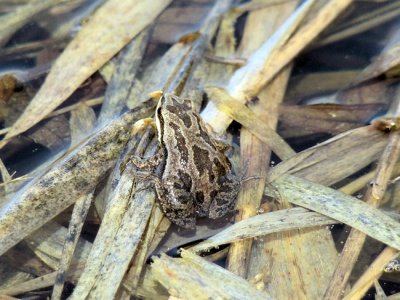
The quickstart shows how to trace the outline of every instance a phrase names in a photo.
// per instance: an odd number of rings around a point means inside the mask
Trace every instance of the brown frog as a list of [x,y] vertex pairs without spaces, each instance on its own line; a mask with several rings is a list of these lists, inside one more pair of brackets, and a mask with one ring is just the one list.
[[235,200],[240,188],[240,178],[232,173],[231,164],[224,153],[223,147],[220,142],[212,138],[207,131],[205,124],[197,113],[192,110],[190,100],[184,100],[171,94],[165,94],[161,98],[156,109],[155,115],[159,141],[161,148],[158,154],[145,160],[133,159],[133,165],[142,170],[151,167],[157,167],[156,172],[145,177],[151,178],[155,184],[157,195],[164,214],[174,223],[185,228],[195,228],[196,217],[218,218],[223,216],[234,207]]

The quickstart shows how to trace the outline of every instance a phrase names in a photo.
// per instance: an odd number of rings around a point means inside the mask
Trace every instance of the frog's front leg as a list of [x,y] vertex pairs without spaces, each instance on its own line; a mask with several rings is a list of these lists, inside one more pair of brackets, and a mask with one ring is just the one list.
[[149,172],[153,171],[155,167],[159,165],[163,158],[164,153],[163,153],[162,149],[158,149],[160,150],[154,155],[150,157],[146,158],[142,158],[138,156],[132,156],[126,159],[121,163],[120,168],[120,173],[122,174],[126,168],[126,167],[128,163],[132,163],[132,164],[137,170]]
[[239,177],[232,174],[230,174],[220,178],[218,193],[214,197],[211,203],[208,216],[213,219],[222,217],[229,212],[233,210],[235,205],[238,194],[241,186]]
[[162,148],[160,148],[156,154],[150,157],[146,158],[142,158],[138,156],[135,156],[131,157],[129,161],[138,169],[140,170],[144,170],[148,171],[152,170],[160,164],[164,157],[164,153]]

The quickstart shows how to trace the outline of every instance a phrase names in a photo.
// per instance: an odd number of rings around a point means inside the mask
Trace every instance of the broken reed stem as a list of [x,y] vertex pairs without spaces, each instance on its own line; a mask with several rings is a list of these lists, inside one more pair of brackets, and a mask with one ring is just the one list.
[[[268,171],[271,152],[270,146],[252,134],[247,128],[243,128],[240,133],[240,150],[241,164],[246,172],[245,176],[249,178],[254,176],[259,178],[244,183],[238,197],[236,205],[236,209],[238,213],[235,218],[236,223],[253,216],[257,214],[261,201]],[[271,18],[271,14],[269,10],[262,10],[250,13],[247,19],[244,33],[241,42],[239,55],[246,57],[257,49],[258,45],[262,44],[265,39],[269,38],[278,27],[276,20],[290,14],[290,10],[286,10],[286,6],[282,6],[276,10],[276,18]],[[278,107],[282,101],[290,71],[286,70],[269,84],[258,94],[259,104],[254,107],[254,112],[258,119],[265,118],[267,124],[272,130],[276,130],[276,126],[278,121]],[[244,278],[247,277],[251,254],[253,239],[249,239],[232,243],[229,249],[226,268],[232,272]],[[254,30],[259,22],[261,22],[268,18],[273,26],[262,30]]]
[[[340,299],[347,283],[352,270],[357,260],[366,237],[365,233],[352,229],[344,247],[342,251],[340,259],[332,278],[330,284],[325,293],[324,298],[326,300]],[[370,185],[364,198],[366,203],[374,207],[378,206],[382,200],[388,184],[396,162],[397,162],[400,152],[400,131],[394,131],[390,133],[387,145],[379,161],[375,178],[373,183]]]
[[383,272],[385,266],[393,259],[397,256],[399,252],[395,249],[390,247],[386,247],[364,272],[361,276],[353,286],[350,292],[345,296],[343,300],[360,299],[364,296],[368,289],[371,287],[375,280],[379,278]]
[[[248,168],[246,172],[246,176],[258,176],[258,178],[244,183],[240,192],[236,206],[237,213],[235,220],[237,222],[255,215],[260,205],[263,194],[268,168],[268,164],[271,152],[270,148],[254,136],[247,129],[242,129],[240,136],[242,166],[246,166],[246,161],[248,161]],[[227,269],[236,274],[246,279],[252,244],[252,239],[247,239],[249,240],[239,241],[231,244],[227,262]]]
[[294,34],[279,50],[274,53],[273,58],[266,61],[262,68],[258,70],[259,75],[257,80],[252,80],[246,90],[258,91],[273,78],[291,61],[323,31],[332,21],[352,3],[352,0],[331,0],[320,10],[316,16]]
[[142,238],[142,242],[139,249],[135,254],[131,262],[131,265],[123,280],[123,290],[121,291],[122,297],[126,296],[129,300],[129,297],[134,295],[138,286],[140,278],[142,271],[146,264],[146,260],[150,253],[149,250],[156,233],[163,218],[163,213],[154,205],[146,231]]
[[69,269],[77,243],[81,233],[83,226],[85,220],[91,204],[93,197],[93,193],[90,193],[79,198],[76,202],[72,213],[67,235],[65,239],[65,243],[63,249],[56,278],[54,285],[52,294],[51,299],[56,300],[61,299],[63,289],[66,277],[67,270]]
[[[307,0],[291,13],[279,27],[274,24],[269,24],[274,27],[278,27],[276,31],[270,32],[264,36],[262,40],[257,40],[258,48],[254,50],[253,42],[247,47],[252,53],[244,66],[236,70],[227,84],[226,90],[228,94],[234,101],[244,105],[247,100],[254,96],[258,95],[267,82],[264,78],[266,76],[264,71],[270,63],[274,59],[275,55],[297,28],[308,12],[315,0]],[[203,120],[211,126],[216,134],[219,135],[223,133],[232,121],[232,116],[223,109],[224,114],[214,111],[222,109],[219,107],[214,107],[215,103],[209,103],[202,113]],[[253,36],[257,30],[252,32]],[[252,123],[255,121],[252,118]],[[257,31],[263,30],[262,28]],[[211,99],[214,97],[211,95]]]

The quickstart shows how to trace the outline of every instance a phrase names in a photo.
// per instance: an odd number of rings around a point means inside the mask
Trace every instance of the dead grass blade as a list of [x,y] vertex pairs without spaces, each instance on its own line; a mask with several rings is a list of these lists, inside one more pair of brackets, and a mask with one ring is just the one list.
[[72,213],[67,235],[65,241],[59,267],[57,271],[57,276],[55,281],[51,298],[52,300],[56,300],[61,299],[61,297],[68,269],[69,269],[73,256],[76,247],[88,212],[93,198],[93,193],[80,197],[76,202]]
[[[142,237],[151,214],[152,209],[155,204],[155,193],[142,190],[136,193],[134,198],[130,199],[130,202],[119,226],[115,239],[107,250],[107,256],[103,263],[100,271],[97,275],[96,282],[93,288],[90,292],[89,297],[95,299],[114,299],[116,294],[130,262],[141,242]],[[74,293],[71,299],[82,299],[81,294]],[[143,188],[142,186],[138,185],[138,188]],[[88,264],[91,261],[89,257]],[[76,290],[79,290],[77,285]]]
[[300,137],[318,133],[328,133],[334,135],[363,126],[369,120],[380,111],[383,111],[384,106],[380,104],[342,105],[330,104],[321,104],[317,105],[283,105],[279,107],[280,117],[280,134],[286,138]]
[[[63,246],[68,235],[68,229],[54,221],[50,221],[32,234],[24,239],[28,247],[34,252],[37,257],[52,269],[56,270],[59,266],[59,263],[62,258]],[[85,262],[88,256],[92,246],[92,243],[80,237],[77,243],[71,265],[76,265]]]
[[353,83],[354,84],[358,84],[362,82],[376,77],[380,75],[385,73],[391,77],[397,77],[399,72],[400,56],[400,30],[397,30],[397,32],[394,32],[391,37],[391,40],[387,42],[387,46],[383,49],[380,55],[366,68],[359,75]]
[[[144,96],[156,90],[163,90],[167,84],[175,74],[177,74],[183,62],[193,48],[193,43],[187,43],[179,42],[171,46],[156,64],[147,68],[141,80],[136,80],[130,91],[127,101],[127,107],[135,107],[144,97]],[[163,69],[163,73],[159,71]]]
[[[265,76],[263,69],[270,61],[273,56],[288,39],[292,33],[296,30],[298,26],[315,1],[313,0],[307,0],[297,9],[272,36],[265,41],[249,58],[246,64],[235,72],[231,77],[225,93],[242,104],[252,98],[251,97],[256,96],[267,82],[263,80]],[[211,102],[202,113],[203,118],[213,129],[218,134],[222,134],[232,121],[230,116],[218,113],[215,103]]]
[[[378,207],[382,200],[386,190],[395,165],[400,155],[400,132],[394,129],[390,134],[384,151],[379,160],[375,177],[373,181],[369,186],[364,198],[366,204],[374,208]],[[324,299],[338,299],[348,280],[351,272],[358,258],[366,238],[365,232],[356,231],[353,227],[342,251],[340,259],[328,288],[324,296]],[[397,107],[396,115],[400,115],[399,95],[400,89],[397,92]],[[400,230],[396,232],[400,236]]]
[[15,11],[9,13],[5,15],[0,18],[0,46],[3,46],[8,41],[12,34],[25,24],[35,15],[65,0],[37,0],[35,1],[31,1],[27,3],[16,8]]
[[80,102],[78,108],[71,110],[71,115],[69,120],[71,135],[71,147],[79,144],[93,132],[96,122],[96,115],[93,109],[85,104],[85,102]]
[[[141,222],[143,218],[139,218],[134,222],[127,222],[133,213],[132,209],[134,208],[145,215],[148,211],[148,207],[139,201],[134,201],[134,195],[135,189],[134,178],[130,172],[126,170],[121,174],[120,168],[121,164],[126,163],[133,151],[142,144],[139,140],[145,126],[143,122],[139,120],[133,127],[135,134],[128,144],[124,152],[120,157],[112,173],[108,182],[113,184],[109,189],[106,199],[106,211],[102,219],[101,225],[98,232],[84,270],[70,299],[79,299],[86,298],[96,290],[96,285],[105,265],[109,266],[110,260],[115,260],[111,248],[119,252],[118,245],[120,248],[119,241],[124,241],[129,232],[123,230],[120,237],[116,236],[119,231],[129,226],[129,223],[138,225],[137,222]],[[118,289],[119,284],[111,286],[107,284],[105,286],[115,289],[114,292]],[[125,255],[134,255],[129,251],[125,251]],[[131,247],[135,247],[136,243],[129,243]],[[148,141],[148,132],[146,136],[143,140]],[[154,201],[149,201],[150,207]],[[129,164],[124,168],[131,168]],[[122,275],[126,273],[124,269]],[[140,225],[138,229],[143,228]],[[135,229],[130,231],[134,233]],[[107,291],[113,293],[113,291],[109,290]],[[142,200],[147,199],[145,196]]]
[[[255,179],[244,183],[237,199],[235,208],[238,212],[235,217],[235,222],[239,222],[257,214],[261,203],[271,156],[271,150],[268,145],[252,134],[250,130],[246,128],[242,128],[240,132],[241,165],[246,169],[244,176],[246,178],[255,177]],[[296,5],[295,0],[294,2],[278,5],[275,10],[265,9],[251,12],[247,18],[244,32],[239,49],[238,56],[243,57],[248,57],[264,42],[266,38],[274,34],[274,32],[295,9]],[[278,121],[278,107],[284,96],[288,79],[292,68],[288,67],[277,76],[273,81],[264,87],[257,96],[259,100],[252,108],[252,110],[258,118],[258,120],[265,120],[266,125],[272,129],[276,128]],[[254,268],[250,271],[249,266],[254,260],[251,254],[253,248],[253,239],[248,239],[233,243],[229,248],[227,260],[227,268],[232,272],[245,278],[249,272],[255,271],[258,274],[265,264],[259,264],[260,268]],[[242,259],[247,256],[251,259]]]
[[[166,222],[169,228],[169,220],[165,218],[161,210],[157,206],[153,206],[153,212],[149,221],[148,227],[140,247],[132,260],[130,268],[123,280],[123,286],[121,299],[123,296],[129,297],[135,293],[139,284],[140,277],[142,273],[143,269],[146,265],[146,260],[153,249],[153,244],[159,245],[158,244],[166,232],[167,229],[163,228]],[[160,230],[162,230],[163,235],[160,235]]]
[[287,160],[279,164],[270,171],[269,178],[271,181],[284,174],[292,174],[302,178],[328,186],[333,184],[341,180],[358,171],[378,158],[384,147],[387,141],[387,134],[386,134],[370,126],[355,129],[336,136],[326,141],[299,153]]
[[8,139],[28,129],[41,120],[63,102],[68,97],[92,74],[111,58],[130,40],[153,21],[157,16],[171,1],[167,0],[159,0],[150,2],[129,0],[125,1],[110,0],[98,9],[56,61],[41,88],[29,105],[4,138]]
[[400,10],[400,3],[393,1],[382,1],[384,5],[380,5],[380,6],[370,10],[353,18],[347,22],[338,25],[333,32],[329,32],[326,36],[321,37],[316,43],[313,47],[319,47],[327,45],[338,41],[343,40],[374,28],[378,27],[394,18],[398,17]]
[[[240,103],[231,97],[229,95],[223,88],[209,87],[205,90],[217,108],[233,119],[240,123],[254,134],[258,138],[266,144],[282,159],[287,159],[294,155],[295,153],[287,143],[273,130],[264,122],[257,117],[254,112],[244,105]],[[253,121],[257,119],[257,123]]]
[[[290,175],[283,175],[271,183],[273,188],[272,193],[276,190],[275,195],[289,202],[323,214],[348,225],[396,249],[400,249],[400,223],[385,214],[377,209],[356,198],[349,196],[330,188]],[[265,191],[268,192],[268,186]]]
[[151,30],[147,28],[134,38],[121,52],[118,56],[118,59],[116,63],[116,69],[112,76],[105,93],[104,100],[98,120],[99,124],[108,121],[119,114],[125,105],[131,89],[134,84],[135,78],[142,60],[150,35]]
[[309,20],[307,24],[301,27],[273,57],[264,67],[262,71],[263,77],[263,81],[256,84],[262,85],[269,81],[302,50],[310,43],[341,13],[352,3],[352,0],[331,0],[320,9],[313,19]]
[[192,252],[197,253],[209,250],[218,246],[240,240],[247,239],[272,233],[294,229],[318,226],[338,223],[337,221],[327,217],[323,216],[319,213],[311,212],[305,209],[297,207],[289,209],[275,211],[254,216],[236,223],[219,233],[200,243],[189,249]]
[[0,208],[0,255],[10,248],[72,204],[82,195],[92,190],[107,170],[111,168],[130,136],[129,130],[135,121],[151,114],[156,104],[151,100],[141,106],[127,113],[100,131],[80,147],[78,147],[69,155],[57,164],[48,172],[27,186]]
[[264,292],[259,291],[244,279],[188,251],[182,250],[181,254],[182,258],[176,259],[163,255],[159,258],[154,258],[154,262],[151,267],[151,277],[162,284],[166,288],[172,296],[187,299],[209,299],[213,298],[230,299],[272,299],[269,295]]

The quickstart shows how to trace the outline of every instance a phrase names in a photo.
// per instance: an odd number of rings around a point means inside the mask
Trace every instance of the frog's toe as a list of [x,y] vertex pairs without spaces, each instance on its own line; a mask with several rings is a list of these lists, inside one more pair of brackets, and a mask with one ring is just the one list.
[[164,207],[163,211],[168,219],[173,223],[180,227],[187,229],[194,229],[196,224],[196,218],[194,214],[194,211],[189,213],[188,212],[187,210],[183,209],[173,209]]
[[179,226],[180,227],[187,229],[194,229],[196,225],[196,221],[195,217],[189,216],[185,217],[181,216],[175,216],[177,215],[172,216],[168,216],[167,214],[167,216],[171,222]]
[[213,201],[211,204],[209,212],[208,217],[212,219],[216,219],[220,218],[224,216],[229,212],[234,211],[235,201],[229,201],[222,199],[218,199],[218,201]]
[[180,221],[178,225],[178,223],[176,223],[177,225],[186,229],[193,229],[191,230],[195,229],[196,225],[196,220],[194,217],[193,219],[179,220]]

